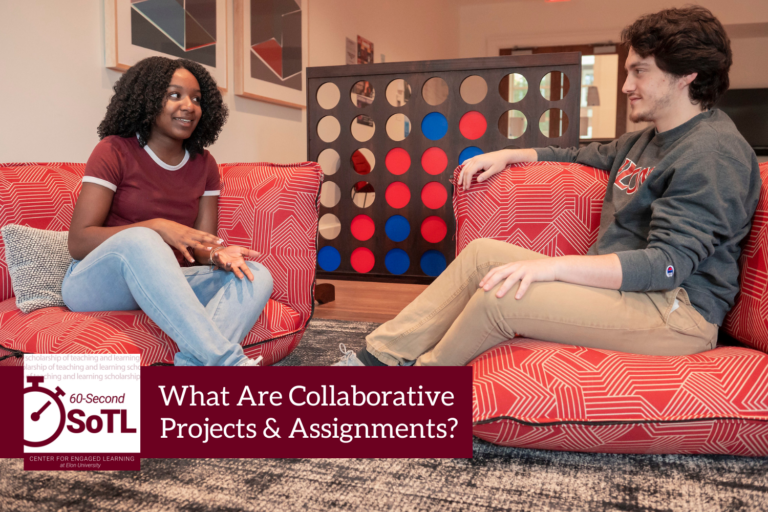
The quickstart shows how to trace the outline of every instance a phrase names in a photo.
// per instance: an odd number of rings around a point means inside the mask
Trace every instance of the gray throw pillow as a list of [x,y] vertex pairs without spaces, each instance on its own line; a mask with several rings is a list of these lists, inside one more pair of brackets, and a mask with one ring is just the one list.
[[65,305],[61,293],[62,282],[72,260],[68,250],[68,231],[59,232],[37,229],[21,225],[9,224],[0,229],[5,245],[5,253],[17,306],[22,312],[27,313],[40,308]]

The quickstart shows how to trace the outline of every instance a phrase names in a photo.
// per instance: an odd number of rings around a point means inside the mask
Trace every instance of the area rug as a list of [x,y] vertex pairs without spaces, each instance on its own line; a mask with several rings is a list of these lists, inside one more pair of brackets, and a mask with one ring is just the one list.
[[[271,511],[318,510],[472,511],[477,510],[699,510],[768,510],[768,459],[723,456],[646,456],[567,453],[505,448],[474,440],[474,459],[265,459],[143,459],[141,472],[23,472],[20,459],[0,460],[0,509],[5,510],[267,510]],[[356,351],[376,324],[313,319],[298,349],[281,363],[285,365],[328,365],[340,358],[339,342]]]

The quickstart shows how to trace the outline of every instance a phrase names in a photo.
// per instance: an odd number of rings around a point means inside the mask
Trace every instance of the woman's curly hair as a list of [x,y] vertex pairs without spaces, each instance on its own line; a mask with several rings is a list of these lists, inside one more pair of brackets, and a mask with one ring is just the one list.
[[712,108],[729,86],[729,70],[732,64],[732,53],[729,39],[721,23],[708,9],[697,5],[678,9],[674,8],[643,16],[631,25],[625,28],[622,33],[622,42],[632,48],[642,59],[653,55],[657,65],[663,72],[679,77],[696,72],[697,76],[689,86],[689,94],[691,101],[706,110]]
[[194,157],[216,141],[228,115],[228,110],[214,80],[202,65],[183,59],[174,60],[162,57],[149,57],[132,66],[114,85],[114,94],[107,108],[107,112],[97,131],[100,139],[113,135],[124,137],[132,137],[138,134],[139,142],[142,147],[146,145],[157,117],[163,109],[169,84],[175,71],[180,68],[186,69],[197,79],[201,92],[201,117],[191,136],[183,142],[183,147]]

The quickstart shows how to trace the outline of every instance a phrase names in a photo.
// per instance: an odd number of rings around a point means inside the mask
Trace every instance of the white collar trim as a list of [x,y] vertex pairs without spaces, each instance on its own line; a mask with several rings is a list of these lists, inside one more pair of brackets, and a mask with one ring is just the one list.
[[[179,164],[172,166],[164,162],[154,153],[147,143],[144,147],[144,149],[153,160],[157,164],[162,168],[169,171],[176,171],[182,168],[188,161],[190,157],[189,152],[185,149],[185,156]],[[137,133],[137,139],[140,137]]]

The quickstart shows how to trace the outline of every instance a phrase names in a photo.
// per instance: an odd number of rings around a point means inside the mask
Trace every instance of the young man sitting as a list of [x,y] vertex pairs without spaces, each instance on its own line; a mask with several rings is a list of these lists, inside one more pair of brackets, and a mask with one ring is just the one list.
[[587,255],[550,258],[507,243],[487,239],[472,241],[437,279],[393,320],[385,323],[367,337],[367,346],[357,354],[348,351],[338,365],[463,365],[495,345],[516,336],[647,355],[686,355],[714,349],[719,327],[737,295],[739,244],[749,231],[761,184],[756,156],[729,118],[712,106],[727,89],[732,58],[728,37],[719,21],[704,7],[689,7],[644,16],[622,31],[622,41],[630,47],[626,68],[629,74],[622,90],[629,98],[633,122],[653,122],[653,128],[626,134],[608,144],[594,143],[582,149],[549,148],[499,151],[475,157],[465,162],[457,185],[467,190],[475,173],[483,182],[512,163],[543,161],[574,162],[610,171],[598,236]]

